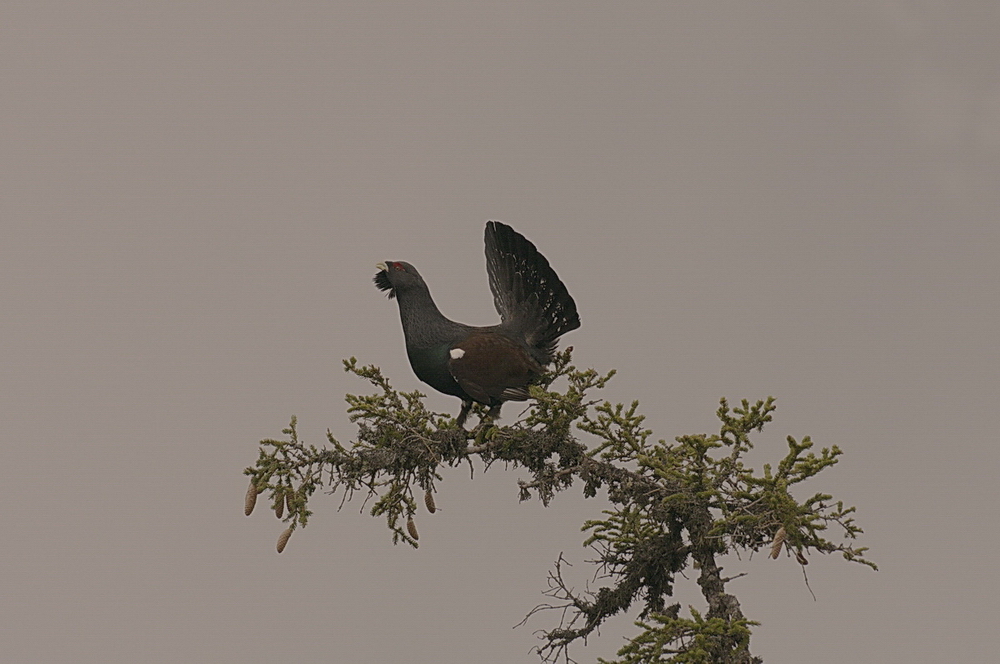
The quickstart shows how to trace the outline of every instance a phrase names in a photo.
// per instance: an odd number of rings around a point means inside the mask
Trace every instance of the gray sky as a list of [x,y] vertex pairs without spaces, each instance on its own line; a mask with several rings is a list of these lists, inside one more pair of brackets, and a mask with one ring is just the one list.
[[[755,3],[502,3],[6,2],[0,34],[0,330],[4,553],[0,629],[5,659],[26,662],[192,662],[321,661],[534,662],[532,630],[554,626],[554,615],[511,629],[538,601],[550,563],[564,551],[581,586],[591,573],[578,526],[605,506],[569,490],[549,509],[516,500],[519,472],[447,473],[438,497],[441,513],[420,516],[421,548],[393,547],[383,523],[317,495],[313,520],[280,557],[273,548],[282,526],[264,510],[243,518],[244,467],[255,460],[258,439],[277,436],[294,413],[307,443],[352,436],[341,396],[365,387],[339,368],[344,356],[379,364],[401,389],[420,387],[406,363],[397,311],[370,283],[377,260],[406,259],[419,267],[444,313],[472,325],[496,321],[484,268],[482,233],[486,219],[502,219],[529,237],[551,261],[578,302],[583,327],[567,336],[579,365],[620,370],[606,397],[640,401],[658,438],[712,430],[718,399],[778,397],[776,420],[758,440],[757,462],[779,458],[788,434],[843,448],[844,460],[802,491],[828,491],[856,506],[878,574],[833,557],[811,560],[813,601],[793,560],[726,560],[727,573],[750,572],[730,586],[757,627],[751,646],[769,663],[982,661],[991,656],[997,611],[996,514],[1000,208],[1000,13],[995,2]],[[622,617],[576,655],[583,662],[614,655],[632,621]],[[677,599],[700,606],[694,583],[680,580]],[[431,407],[457,413],[458,400],[434,394]]]

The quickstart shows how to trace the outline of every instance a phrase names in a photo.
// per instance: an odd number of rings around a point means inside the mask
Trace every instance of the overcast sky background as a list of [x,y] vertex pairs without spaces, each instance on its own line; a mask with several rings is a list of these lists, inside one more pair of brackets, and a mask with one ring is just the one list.
[[[366,387],[340,369],[345,356],[380,365],[400,389],[421,388],[407,365],[396,307],[370,283],[377,260],[406,259],[419,267],[445,315],[474,325],[496,322],[484,267],[482,232],[487,219],[504,220],[531,239],[553,264],[577,301],[583,326],[566,337],[580,365],[620,371],[605,396],[622,402],[638,398],[657,437],[712,431],[718,399],[778,397],[776,420],[758,439],[757,462],[779,459],[788,434],[843,448],[844,459],[801,491],[827,491],[855,506],[878,571],[815,555],[808,569],[815,602],[792,559],[725,560],[726,573],[750,572],[729,586],[757,627],[751,649],[769,664],[976,661],[994,658],[997,601],[997,389],[1000,372],[1000,4],[988,1],[634,3],[50,2],[5,2],[0,35],[0,462],[4,492],[0,635],[5,662],[535,662],[533,630],[555,626],[554,614],[511,629],[539,601],[550,565],[563,551],[580,587],[591,575],[578,526],[605,506],[571,489],[548,509],[517,501],[518,471],[445,472],[436,515],[419,514],[420,550],[393,546],[383,523],[317,494],[312,521],[279,557],[273,545],[283,527],[265,510],[243,517],[244,467],[256,460],[258,439],[277,436],[294,413],[306,443],[352,438],[342,394]],[[633,618],[621,616],[575,655],[582,662],[614,656]],[[693,581],[678,580],[678,602],[703,607]],[[433,393],[431,407],[457,413],[458,400]]]

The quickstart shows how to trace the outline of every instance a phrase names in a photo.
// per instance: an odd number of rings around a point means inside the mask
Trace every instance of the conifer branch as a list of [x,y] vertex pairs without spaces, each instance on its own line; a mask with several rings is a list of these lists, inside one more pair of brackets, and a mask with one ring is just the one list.
[[[600,586],[577,591],[563,575],[569,564],[561,553],[548,577],[547,602],[533,608],[524,620],[552,611],[558,615],[558,625],[541,632],[537,652],[543,662],[571,662],[570,648],[584,643],[611,617],[637,609],[637,633],[608,664],[675,663],[750,664],[761,661],[749,653],[750,622],[725,586],[736,577],[723,577],[722,555],[765,551],[764,559],[779,558],[782,549],[804,567],[808,554],[840,553],[845,559],[878,569],[853,542],[862,534],[851,507],[823,492],[799,501],[790,490],[836,464],[843,451],[834,446],[816,452],[811,438],[787,438],[787,452],[775,465],[765,464],[760,472],[745,463],[745,454],[753,448],[752,436],[773,420],[774,398],[732,406],[723,398],[716,413],[720,423],[718,433],[682,435],[669,442],[654,440],[636,401],[626,406],[589,397],[615,375],[572,366],[571,347],[558,354],[549,372],[531,389],[532,401],[521,418],[505,427],[485,421],[470,432],[457,427],[451,416],[426,410],[421,392],[397,392],[376,366],[359,366],[352,357],[343,368],[373,385],[373,395],[347,395],[349,417],[358,427],[355,441],[345,446],[327,431],[328,445],[318,449],[299,440],[294,416],[284,432],[288,440],[262,440],[257,463],[243,471],[251,478],[244,509],[249,516],[259,494],[269,494],[275,515],[287,524],[277,548],[283,551],[293,531],[310,521],[309,499],[318,490],[341,495],[340,507],[358,496],[374,516],[384,517],[394,542],[418,547],[415,514],[420,503],[432,514],[443,468],[480,462],[486,471],[498,463],[526,471],[530,477],[518,481],[520,500],[536,498],[547,506],[558,493],[578,483],[587,498],[604,491],[611,507],[582,525]],[[689,609],[690,618],[681,616],[679,603],[669,604],[676,578],[692,566],[708,610]]]

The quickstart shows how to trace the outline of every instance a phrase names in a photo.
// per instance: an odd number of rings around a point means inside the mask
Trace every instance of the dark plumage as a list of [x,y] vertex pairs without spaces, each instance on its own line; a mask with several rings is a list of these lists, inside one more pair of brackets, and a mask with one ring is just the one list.
[[440,392],[459,397],[464,402],[457,421],[462,427],[474,401],[490,406],[490,417],[497,417],[503,401],[528,399],[528,387],[552,360],[559,336],[580,326],[575,303],[554,271],[532,243],[505,224],[491,220],[486,226],[485,237],[487,270],[496,308],[501,317],[500,325],[484,327],[469,326],[448,319],[437,308],[423,279],[411,264],[399,261],[382,262],[374,279],[376,286],[398,302],[408,357],[417,377]]

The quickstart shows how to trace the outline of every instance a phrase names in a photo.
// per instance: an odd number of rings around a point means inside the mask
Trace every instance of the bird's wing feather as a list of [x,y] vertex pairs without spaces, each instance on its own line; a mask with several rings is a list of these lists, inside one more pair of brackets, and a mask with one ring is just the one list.
[[524,400],[528,398],[526,385],[543,372],[542,367],[517,343],[500,333],[474,334],[450,348],[448,368],[455,380],[472,398],[481,403],[491,405],[499,401],[512,400]]

